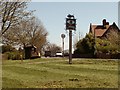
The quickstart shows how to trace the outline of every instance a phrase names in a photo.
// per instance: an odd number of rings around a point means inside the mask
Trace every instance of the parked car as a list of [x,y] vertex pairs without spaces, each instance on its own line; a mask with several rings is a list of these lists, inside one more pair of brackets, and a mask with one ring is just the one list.
[[51,57],[51,51],[45,51],[45,52],[44,56],[47,57]]
[[57,52],[56,55],[56,57],[62,57],[63,56],[61,52]]

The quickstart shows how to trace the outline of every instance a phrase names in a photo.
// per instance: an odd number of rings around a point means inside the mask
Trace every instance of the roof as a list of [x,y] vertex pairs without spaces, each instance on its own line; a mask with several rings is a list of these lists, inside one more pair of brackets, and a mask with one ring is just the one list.
[[95,31],[95,36],[100,37],[107,31],[110,26],[111,25],[106,25],[106,28],[103,27],[103,25],[91,25],[91,31],[93,35]]

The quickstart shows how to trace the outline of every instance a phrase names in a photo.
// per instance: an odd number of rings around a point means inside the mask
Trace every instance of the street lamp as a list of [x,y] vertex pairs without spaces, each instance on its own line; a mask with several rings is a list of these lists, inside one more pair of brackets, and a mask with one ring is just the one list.
[[61,34],[62,42],[62,52],[64,58],[64,42],[65,34]]
[[71,14],[67,15],[66,22],[66,30],[69,30],[69,64],[72,64],[72,30],[76,30],[76,20],[74,16],[75,15],[69,15]]

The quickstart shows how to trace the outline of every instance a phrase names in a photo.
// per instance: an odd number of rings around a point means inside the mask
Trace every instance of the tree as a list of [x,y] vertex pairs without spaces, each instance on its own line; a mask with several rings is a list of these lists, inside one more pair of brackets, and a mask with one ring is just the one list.
[[56,53],[57,52],[61,52],[62,51],[61,47],[57,46],[56,44],[46,43],[46,45],[44,47],[44,51],[51,51],[51,52],[54,56]]
[[61,47],[60,47],[55,44],[51,44],[50,47],[50,51],[54,53],[59,52],[61,52]]
[[75,53],[79,54],[77,53],[81,54],[80,53],[84,54],[82,53],[86,54],[91,53],[89,54],[94,54],[95,50],[95,40],[92,34],[86,34],[85,38],[82,39],[78,41],[78,43],[76,45],[76,49],[74,53]]
[[25,11],[27,3],[25,2],[20,1],[22,2],[9,2],[5,1],[7,2],[3,1],[3,3],[1,0],[0,5],[0,13],[1,23],[0,21],[1,27],[1,34],[3,34],[8,30],[10,29],[8,28],[15,26],[20,23],[20,20],[24,18],[29,16],[31,13],[26,11]]
[[97,53],[107,53],[111,54],[109,53],[113,54],[114,52],[114,54],[118,52],[119,50],[118,46],[119,48],[118,44],[112,43],[116,41],[111,41],[108,39],[101,39],[97,38],[96,41],[96,47]]
[[18,25],[15,26],[17,27],[12,28],[3,35],[3,41],[5,44],[20,45],[24,47],[28,45],[34,45],[40,50],[46,42],[47,41],[46,37],[47,38],[48,33],[44,27],[41,21],[38,19],[34,17],[30,17],[32,18],[29,18],[21,20],[20,24]]

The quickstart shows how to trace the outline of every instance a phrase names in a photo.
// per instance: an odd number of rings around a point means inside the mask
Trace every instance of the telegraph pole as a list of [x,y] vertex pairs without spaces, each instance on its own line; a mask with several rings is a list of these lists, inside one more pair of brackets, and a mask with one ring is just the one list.
[[71,14],[67,15],[66,22],[66,30],[69,30],[69,64],[72,64],[72,30],[76,30],[76,18],[75,20],[74,15],[69,15]]

